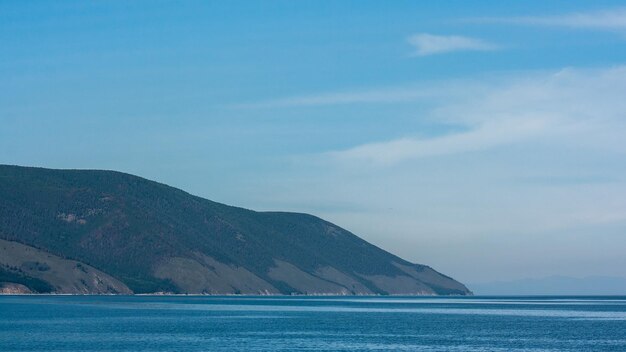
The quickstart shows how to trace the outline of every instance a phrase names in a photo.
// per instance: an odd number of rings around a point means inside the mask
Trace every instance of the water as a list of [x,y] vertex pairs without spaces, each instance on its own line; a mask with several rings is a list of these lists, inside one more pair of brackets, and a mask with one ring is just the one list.
[[626,297],[524,297],[422,298],[396,297],[382,298],[330,297],[209,297],[205,296],[167,297],[126,296],[0,296],[0,351],[320,351],[626,351]]

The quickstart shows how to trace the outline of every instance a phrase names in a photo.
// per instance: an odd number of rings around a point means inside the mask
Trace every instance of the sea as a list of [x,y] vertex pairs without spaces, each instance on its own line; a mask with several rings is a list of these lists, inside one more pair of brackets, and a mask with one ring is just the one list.
[[241,351],[525,351],[626,351],[626,297],[349,297],[312,297],[182,296],[34,296],[0,296],[0,351]]

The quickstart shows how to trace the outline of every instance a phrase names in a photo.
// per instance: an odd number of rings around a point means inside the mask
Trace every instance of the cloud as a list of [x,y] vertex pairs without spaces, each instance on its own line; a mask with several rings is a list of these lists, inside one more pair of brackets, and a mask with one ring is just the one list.
[[262,109],[329,106],[359,104],[381,104],[414,103],[420,101],[434,101],[443,98],[449,98],[452,94],[457,95],[462,94],[466,89],[459,84],[455,85],[459,88],[450,88],[450,81],[443,84],[440,82],[430,82],[428,85],[392,87],[373,89],[365,89],[350,91],[342,91],[295,96],[245,103],[230,105],[231,108],[243,109]]
[[485,18],[472,20],[472,22],[489,23],[499,23],[538,26],[547,26],[604,30],[611,30],[622,31],[626,30],[626,8],[617,8],[586,12],[579,12],[559,15],[547,16],[530,16],[499,18]]
[[332,157],[343,162],[350,161],[370,162],[376,164],[393,164],[412,159],[477,151],[528,141],[537,138],[550,139],[551,144],[559,143],[626,152],[626,145],[619,141],[626,138],[626,104],[621,94],[626,90],[626,67],[618,67],[604,70],[578,70],[568,69],[556,72],[547,76],[539,75],[529,78],[519,78],[505,84],[498,84],[490,90],[479,90],[474,94],[470,88],[464,97],[452,96],[448,103],[434,109],[431,113],[431,119],[460,127],[462,131],[444,135],[424,138],[407,136],[388,141],[370,143],[327,154]]
[[322,94],[307,95],[290,97],[249,103],[239,104],[230,106],[236,108],[254,109],[265,108],[313,107],[317,106],[338,105],[361,103],[394,103],[406,101],[413,101],[432,97],[434,94],[432,91],[419,88],[404,87],[400,88],[369,90],[350,92],[337,92]]
[[[485,78],[442,82],[434,88],[436,100],[424,108],[418,97],[415,106],[404,102],[410,99],[404,95],[402,104],[391,109],[387,102],[408,88],[371,89],[386,100],[370,99],[367,110],[376,112],[381,131],[359,135],[359,139],[349,138],[349,131],[336,133],[342,141],[333,143],[330,152],[314,155],[296,155],[292,161],[281,164],[279,172],[261,177],[255,174],[246,194],[255,194],[265,209],[287,208],[296,211],[310,212],[343,226],[372,242],[413,261],[427,263],[458,278],[469,280],[481,275],[492,278],[550,274],[619,274],[626,261],[623,250],[626,245],[626,120],[626,66],[593,69],[570,68],[548,71],[529,71]],[[358,114],[348,117],[350,109],[340,109],[334,116],[349,121],[351,130],[370,129]],[[350,204],[359,205],[324,209],[310,204]],[[412,115],[420,123],[412,124],[394,114]],[[412,91],[428,90],[429,85],[410,87]],[[327,127],[330,135],[338,126],[334,124]],[[436,129],[431,125],[445,125],[453,128]],[[279,199],[281,207],[271,205]],[[403,125],[389,130],[388,125]]]
[[409,159],[481,150],[507,143],[511,143],[540,134],[545,131],[549,122],[541,118],[533,118],[521,121],[507,121],[496,123],[485,124],[467,132],[443,136],[444,137],[419,139],[415,138],[403,138],[386,142],[362,145],[340,152],[330,153],[331,156],[342,160],[355,160],[368,161],[378,164],[392,164]]
[[445,36],[424,33],[416,34],[408,38],[408,42],[416,49],[414,54],[417,56],[424,56],[459,51],[486,51],[498,49],[496,45],[480,39],[462,36],[451,35]]

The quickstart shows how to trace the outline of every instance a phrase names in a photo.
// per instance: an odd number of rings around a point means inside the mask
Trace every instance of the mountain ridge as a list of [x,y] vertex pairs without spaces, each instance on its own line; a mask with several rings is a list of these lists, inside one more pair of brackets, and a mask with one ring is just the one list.
[[[42,262],[49,256],[62,264],[66,275],[80,275],[65,260],[70,260],[89,268],[71,289],[66,285],[63,292],[109,293],[106,288],[115,287],[135,293],[169,292],[177,293],[238,294],[472,294],[465,286],[425,265],[410,263],[363,240],[347,230],[310,214],[274,211],[260,212],[219,203],[190,194],[177,188],[126,173],[108,170],[66,170],[0,165],[0,240],[28,245]],[[25,277],[46,282],[44,274],[23,264],[0,259],[0,268],[6,276]],[[111,276],[110,284],[81,283],[85,277],[107,281]],[[3,243],[0,250],[6,252],[0,258],[6,258],[11,245]],[[60,292],[59,283],[50,283],[54,292]],[[112,285],[116,279],[126,287]],[[103,291],[91,292],[96,287]]]

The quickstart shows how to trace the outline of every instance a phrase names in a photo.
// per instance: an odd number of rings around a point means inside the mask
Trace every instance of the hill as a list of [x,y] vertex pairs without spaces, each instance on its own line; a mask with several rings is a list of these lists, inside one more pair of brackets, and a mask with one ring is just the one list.
[[229,294],[357,294],[464,295],[471,294],[465,286],[425,265],[413,264],[370,244],[346,230],[312,215],[282,212],[258,212],[222,204],[191,195],[179,189],[131,175],[112,171],[82,170],[58,170],[0,165],[0,281],[36,292],[101,293],[151,293],[155,292]]

